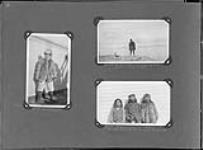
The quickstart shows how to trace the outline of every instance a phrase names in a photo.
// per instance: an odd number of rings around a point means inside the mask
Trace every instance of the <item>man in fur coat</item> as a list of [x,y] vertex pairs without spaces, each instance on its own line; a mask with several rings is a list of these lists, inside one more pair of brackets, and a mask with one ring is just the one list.
[[47,49],[44,53],[44,58],[40,58],[36,64],[35,66],[34,75],[34,81],[36,85],[36,102],[42,102],[43,100],[43,96],[42,98],[43,91],[49,92],[47,93],[45,93],[47,99],[48,99],[47,103],[53,103],[56,101],[56,97],[54,95],[54,80],[56,79],[57,75],[57,70],[55,62],[52,59],[52,51],[51,49]]
[[128,96],[128,101],[124,108],[125,110],[125,119],[127,123],[133,123],[131,122],[137,123],[141,123],[142,118],[141,117],[141,107],[139,103],[137,101],[135,94],[132,94]]

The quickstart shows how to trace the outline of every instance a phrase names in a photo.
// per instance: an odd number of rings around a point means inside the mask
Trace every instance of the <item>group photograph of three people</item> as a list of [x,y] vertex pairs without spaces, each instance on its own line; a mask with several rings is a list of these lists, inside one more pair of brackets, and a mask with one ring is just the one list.
[[143,99],[142,97],[141,103],[138,103],[137,99],[135,94],[130,94],[128,97],[127,103],[124,105],[122,100],[120,99],[116,99],[113,104],[113,106],[111,110],[109,115],[108,122],[113,123],[152,123],[156,123],[158,119],[158,111],[157,111],[155,103],[152,101],[151,96],[150,94],[144,94]]

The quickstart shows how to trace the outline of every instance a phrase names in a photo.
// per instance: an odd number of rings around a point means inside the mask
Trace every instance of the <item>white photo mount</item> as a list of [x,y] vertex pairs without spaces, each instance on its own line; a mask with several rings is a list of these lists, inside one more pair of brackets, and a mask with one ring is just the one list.
[[[162,81],[157,80],[143,81],[116,81],[112,80],[110,81],[108,80],[98,79],[95,81],[96,93],[96,113],[95,124],[98,128],[111,127],[130,127],[152,128],[158,128],[156,127],[163,128],[169,128],[173,126],[174,124],[173,119],[172,121],[171,103],[172,93],[172,89],[174,85],[173,81],[170,79],[165,79]],[[98,101],[102,100],[100,99],[99,98],[99,94],[98,85],[99,87],[102,83],[106,83],[104,82],[114,83],[118,82],[122,83],[126,82],[130,83],[134,82],[135,83],[145,83],[149,82],[150,84],[157,83],[166,84],[164,85],[168,86],[168,90],[169,90],[167,94],[169,99],[168,104],[170,105],[168,108],[168,120],[163,124],[164,123],[159,124],[159,123],[156,124],[152,123],[154,124],[146,123],[148,124],[142,123],[112,123],[102,122],[99,118],[99,103]],[[114,88],[110,89],[113,90],[113,89]],[[116,94],[114,93],[113,93],[114,95]]]
[[[63,33],[54,33],[50,32],[48,33],[40,32],[26,31],[24,35],[24,38],[26,42],[26,72],[25,91],[25,97],[23,105],[25,109],[38,108],[44,108],[59,109],[69,110],[72,106],[71,97],[70,93],[71,95],[71,57],[72,43],[73,37],[74,37],[72,32],[68,31]],[[64,77],[65,80],[67,80],[66,86],[67,90],[66,97],[66,103],[62,104],[46,104],[30,103],[28,99],[29,94],[28,96],[29,85],[28,81],[30,77],[29,76],[28,69],[29,71],[29,38],[32,36],[42,36],[46,37],[46,35],[49,36],[57,38],[58,37],[63,38],[67,38],[67,42],[68,48],[66,47],[61,47],[65,49],[66,48],[67,48],[66,57],[65,57],[67,60],[65,67],[68,71],[67,72],[67,77]],[[57,45],[60,47],[60,42],[58,45],[56,42],[56,46]],[[66,71],[65,72],[66,74]]]
[[[96,27],[97,27],[97,38],[96,42],[97,44],[97,55],[95,61],[96,64],[99,65],[126,65],[124,64],[133,65],[170,65],[172,62],[172,58],[170,54],[170,26],[172,22],[172,19],[169,17],[163,17],[159,19],[105,19],[105,18],[101,16],[96,16],[98,17],[95,17],[93,22]],[[113,51],[113,47],[108,50],[113,52],[104,55],[100,55],[101,51],[104,51],[104,50],[101,50],[100,49],[101,45],[102,47],[106,47],[108,46],[104,44],[102,45],[100,41],[100,32],[103,36],[103,34],[110,34],[107,36],[111,36],[114,37],[109,33],[104,31],[100,31],[100,25],[107,23],[105,24],[117,23],[117,24],[122,23],[126,23],[124,22],[133,23],[134,21],[135,25],[137,21],[137,23],[146,22],[159,22],[166,25],[167,27],[166,31],[166,35],[162,36],[164,38],[168,37],[167,38],[165,42],[165,48],[162,50],[166,53],[165,57],[160,60],[155,60],[157,59],[151,60],[144,60],[145,59],[150,56],[145,55],[141,56],[133,57],[118,54],[118,51],[115,45],[117,45],[114,43],[116,43],[114,38],[108,39],[107,40],[107,41],[112,40],[115,42],[112,44],[115,49]],[[114,25],[109,25],[109,28],[112,28],[113,26]],[[104,42],[105,38],[101,38],[101,40],[103,40]],[[143,60],[140,61],[139,59],[143,59]],[[105,49],[105,51],[108,51],[106,49],[106,48]],[[133,59],[137,59],[138,60],[133,60]],[[107,27],[104,29],[108,29]],[[119,29],[118,32],[120,32]],[[157,55],[159,55],[158,52]]]

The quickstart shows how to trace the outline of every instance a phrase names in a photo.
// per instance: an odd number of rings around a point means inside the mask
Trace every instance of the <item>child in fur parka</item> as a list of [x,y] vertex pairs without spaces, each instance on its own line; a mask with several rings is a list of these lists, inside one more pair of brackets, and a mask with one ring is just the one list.
[[110,112],[108,120],[109,123],[123,123],[124,117],[123,107],[123,103],[121,99],[116,99],[113,104],[113,106]]

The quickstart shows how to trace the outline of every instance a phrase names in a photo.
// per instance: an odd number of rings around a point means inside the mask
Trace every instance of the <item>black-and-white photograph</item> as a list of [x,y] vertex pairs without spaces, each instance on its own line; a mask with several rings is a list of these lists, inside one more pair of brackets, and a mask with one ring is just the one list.
[[55,108],[66,108],[67,105],[70,104],[70,75],[71,67],[70,69],[71,57],[71,38],[67,34],[35,33],[31,33],[26,39],[26,93],[25,102],[31,107]]
[[171,87],[167,82],[163,81],[103,81],[97,85],[97,100],[96,98],[97,120],[99,124],[106,125],[130,126],[166,126],[170,121],[170,95]]
[[169,30],[170,26],[168,22],[163,19],[158,19],[156,20],[99,20],[97,27],[97,63],[100,64],[164,64],[169,58]]

